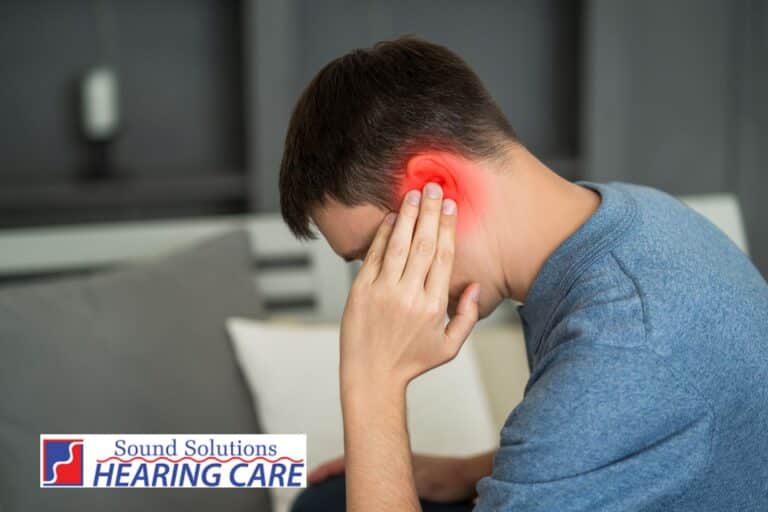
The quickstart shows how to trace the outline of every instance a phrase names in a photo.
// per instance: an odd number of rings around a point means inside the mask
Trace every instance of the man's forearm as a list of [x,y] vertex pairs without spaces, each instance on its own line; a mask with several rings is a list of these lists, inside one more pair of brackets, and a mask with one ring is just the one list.
[[406,418],[405,389],[398,386],[377,386],[366,385],[342,391],[342,405],[344,420],[345,442],[347,510],[355,512],[364,511],[396,511],[408,512],[421,510],[415,486]]
[[[353,284],[342,317],[340,339],[340,372],[342,407],[344,419],[348,511],[383,511],[413,512],[420,510],[413,472],[413,466],[406,420],[405,391],[408,383],[418,376],[451,360],[456,356],[479,317],[479,283],[470,283],[463,291],[451,319],[445,324],[454,252],[457,206],[454,199],[444,198],[438,182],[428,182],[422,191],[416,189],[407,191],[397,214],[390,211],[381,222]],[[417,161],[428,173],[436,163],[426,157]]]

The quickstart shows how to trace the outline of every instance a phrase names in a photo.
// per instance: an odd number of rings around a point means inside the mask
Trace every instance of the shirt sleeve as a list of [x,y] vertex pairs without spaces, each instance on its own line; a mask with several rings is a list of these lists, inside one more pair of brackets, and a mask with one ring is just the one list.
[[495,457],[493,473],[479,481],[476,512],[591,511],[670,510],[672,504],[692,488],[709,463],[713,421],[709,406],[664,365],[661,358],[648,350],[596,344],[588,345],[566,343],[547,356],[521,403],[509,416],[501,432],[500,448]]

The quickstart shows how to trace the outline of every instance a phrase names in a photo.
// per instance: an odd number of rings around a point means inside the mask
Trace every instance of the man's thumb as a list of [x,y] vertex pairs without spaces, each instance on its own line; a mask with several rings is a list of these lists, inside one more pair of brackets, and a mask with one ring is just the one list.
[[451,320],[446,327],[446,338],[447,348],[452,358],[456,355],[478,320],[479,316],[479,298],[480,288],[478,283],[472,283],[466,287],[459,301],[457,308],[457,313]]

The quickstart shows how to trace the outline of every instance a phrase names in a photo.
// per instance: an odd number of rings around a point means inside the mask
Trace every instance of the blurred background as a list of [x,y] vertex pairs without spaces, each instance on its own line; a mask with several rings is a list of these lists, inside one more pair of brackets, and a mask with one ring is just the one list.
[[284,134],[292,107],[303,87],[327,61],[347,51],[398,35],[413,34],[446,45],[464,57],[485,81],[525,144],[564,177],[601,181],[621,180],[655,186],[673,194],[735,193],[741,203],[751,255],[764,275],[768,275],[768,40],[768,2],[761,0],[396,0],[47,0],[2,0],[0,12],[0,228],[270,212],[278,208],[277,175]]
[[[466,59],[489,87],[524,143],[557,172],[571,180],[626,181],[654,186],[685,199],[724,229],[768,277],[768,0],[0,0],[0,388],[8,391],[0,402],[0,507],[3,511],[54,510],[150,510],[286,512],[294,494],[275,492],[45,492],[38,487],[40,432],[307,432],[309,469],[344,451],[338,393],[338,324],[354,271],[321,241],[299,244],[278,217],[278,172],[285,131],[294,105],[304,86],[325,63],[349,50],[408,33],[448,46]],[[455,457],[497,447],[499,430],[523,396],[529,373],[524,334],[511,300],[477,328],[457,359],[420,379],[409,401],[409,431],[414,451]],[[728,307],[701,296],[701,314],[721,318]]]

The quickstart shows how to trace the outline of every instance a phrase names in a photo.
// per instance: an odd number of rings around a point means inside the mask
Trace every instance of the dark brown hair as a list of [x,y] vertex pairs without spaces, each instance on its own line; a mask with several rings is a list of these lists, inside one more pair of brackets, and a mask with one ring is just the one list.
[[445,150],[468,158],[483,159],[499,156],[504,146],[517,139],[513,129],[478,77],[459,56],[442,46],[411,37],[380,42],[369,49],[357,49],[332,61],[319,71],[303,92],[292,115],[285,142],[279,177],[281,211],[284,219],[294,234],[301,238],[314,238],[310,223],[310,211],[331,197],[343,204],[351,206],[368,203],[392,210],[405,164],[410,156],[423,150]]

